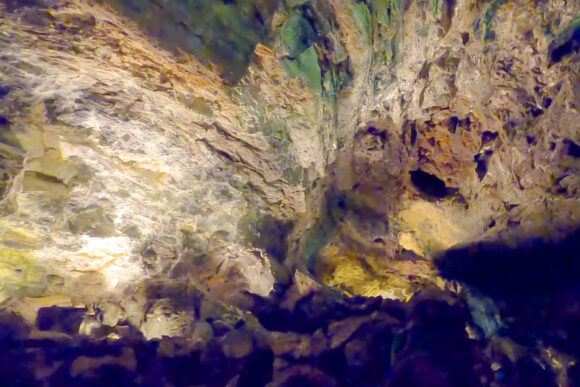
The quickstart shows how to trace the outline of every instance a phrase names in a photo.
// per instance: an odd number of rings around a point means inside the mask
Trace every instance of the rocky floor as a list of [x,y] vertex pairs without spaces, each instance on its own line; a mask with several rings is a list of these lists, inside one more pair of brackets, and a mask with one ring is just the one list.
[[[191,314],[190,330],[180,337],[165,337],[149,340],[126,320],[119,319],[112,325],[106,311],[52,307],[40,308],[35,327],[13,314],[2,313],[0,342],[2,346],[0,376],[4,385],[96,385],[190,386],[194,385],[271,386],[573,386],[580,384],[580,369],[577,364],[580,335],[577,324],[580,318],[578,277],[580,266],[576,260],[580,237],[579,232],[557,244],[531,240],[517,247],[489,244],[454,250],[439,258],[438,263],[446,276],[463,280],[471,289],[454,292],[431,288],[424,289],[407,303],[376,298],[347,297],[329,287],[305,291],[298,278],[288,289],[280,289],[268,298],[249,295],[247,312],[228,308],[199,291],[177,283],[152,282],[147,289],[151,302],[163,301]],[[522,261],[538,263],[528,270],[522,270]],[[550,258],[549,269],[543,263]]]

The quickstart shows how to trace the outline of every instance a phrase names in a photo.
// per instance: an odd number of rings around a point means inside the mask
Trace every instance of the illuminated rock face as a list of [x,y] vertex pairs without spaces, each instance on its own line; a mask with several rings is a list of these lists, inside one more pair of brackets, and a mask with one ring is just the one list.
[[[552,237],[568,233],[578,224],[578,162],[572,149],[578,141],[577,79],[576,38],[571,37],[577,28],[577,8],[558,9],[556,3],[509,2],[495,1],[478,5],[468,1],[444,2],[429,10],[422,2],[404,2],[404,7],[389,3],[391,19],[384,21],[375,12],[383,2],[369,2],[374,23],[372,44],[365,46],[373,61],[359,69],[370,84],[357,89],[356,77],[350,92],[360,91],[356,109],[339,109],[338,115],[357,114],[350,147],[339,151],[327,182],[330,194],[320,200],[329,216],[321,216],[302,239],[307,262],[316,261],[314,271],[328,282],[351,293],[403,298],[413,294],[426,277],[438,281],[429,268],[431,259],[453,246],[484,240],[511,240],[533,236]],[[384,28],[397,28],[394,39],[395,59],[386,61],[379,56],[386,46]],[[567,58],[554,63],[555,52],[567,51]],[[398,12],[402,13],[400,25],[395,22]],[[316,245],[321,236],[326,238],[325,243]]]
[[[276,286],[292,284],[296,269],[349,294],[406,300],[428,283],[446,287],[431,260],[453,246],[488,240],[564,234],[579,223],[578,174],[579,114],[577,4],[491,1],[481,5],[465,0],[439,2],[326,0],[270,2],[192,2],[183,12],[172,3],[111,1],[107,3],[7,0],[1,3],[0,145],[2,173],[0,235],[0,297],[20,311],[53,303],[64,307],[109,301],[149,337],[184,334],[194,322],[165,301],[144,307],[151,295],[139,293],[139,283],[148,279],[188,283],[223,302],[244,308],[252,303],[247,293],[266,297]],[[199,25],[201,10],[210,16]],[[247,27],[254,16],[260,23]]]
[[[51,9],[39,4],[6,3],[14,9],[6,14],[2,24],[2,149],[4,178],[2,200],[2,300],[13,296],[34,297],[64,294],[72,297],[73,303],[106,298],[129,288],[148,276],[178,276],[189,271],[201,287],[227,294],[229,288],[267,296],[275,283],[268,259],[261,250],[250,247],[247,240],[255,237],[255,225],[265,215],[291,219],[304,210],[304,189],[298,184],[303,175],[302,165],[322,173],[322,141],[308,135],[308,145],[298,151],[281,117],[266,123],[266,117],[248,114],[232,96],[261,86],[258,79],[244,88],[226,90],[219,75],[193,61],[180,65],[169,54],[151,45],[138,33],[126,27],[126,22],[101,5],[55,3]],[[302,131],[315,125],[316,108],[307,102],[294,130]],[[268,93],[299,94],[312,99],[298,84],[280,87]],[[273,53],[263,47],[263,61],[273,61]],[[259,119],[251,129],[245,121]]]

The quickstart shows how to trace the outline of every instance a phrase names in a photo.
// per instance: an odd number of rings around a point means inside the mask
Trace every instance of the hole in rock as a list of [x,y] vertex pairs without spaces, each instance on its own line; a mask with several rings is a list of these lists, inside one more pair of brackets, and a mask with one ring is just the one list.
[[6,96],[10,91],[11,90],[10,87],[0,85],[0,99]]
[[580,49],[580,27],[576,27],[570,34],[569,32],[567,39],[562,41],[557,39],[553,41],[549,48],[551,62],[552,64],[560,62],[565,56],[572,55]]
[[536,118],[543,114],[544,114],[544,110],[534,105],[530,107],[530,112],[534,118]]
[[436,176],[428,173],[419,169],[414,171],[410,172],[411,182],[420,193],[432,199],[442,199],[457,192],[457,188],[450,188],[445,185],[445,182]]
[[461,34],[462,40],[463,45],[466,45],[469,41],[470,37],[468,32],[464,32]]
[[448,121],[448,129],[450,133],[454,133],[456,132],[457,126],[459,121],[457,117],[451,117]]
[[569,140],[569,142],[567,154],[572,157],[576,158],[580,158],[580,146],[573,141]]
[[498,132],[485,131],[482,135],[482,144],[484,145],[494,141],[498,136]]

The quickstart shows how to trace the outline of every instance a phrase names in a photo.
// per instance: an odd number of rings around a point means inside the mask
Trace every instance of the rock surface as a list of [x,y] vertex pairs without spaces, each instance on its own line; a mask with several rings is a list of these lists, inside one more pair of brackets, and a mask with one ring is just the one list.
[[574,231],[580,224],[580,64],[580,3],[556,1],[387,0],[169,1],[2,0],[0,4],[0,297],[4,328],[2,357],[17,365],[0,372],[23,382],[146,384],[149,379],[161,385],[288,385],[309,383],[319,385],[552,385],[578,382],[576,275]]

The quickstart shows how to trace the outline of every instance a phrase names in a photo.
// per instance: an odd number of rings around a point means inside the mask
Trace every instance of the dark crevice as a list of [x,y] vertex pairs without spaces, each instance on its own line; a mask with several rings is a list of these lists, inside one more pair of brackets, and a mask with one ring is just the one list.
[[370,126],[367,130],[369,134],[378,138],[381,144],[381,149],[384,149],[384,146],[387,140],[387,135],[386,131],[377,129],[377,128]]
[[446,0],[443,2],[442,17],[442,21],[441,21],[443,28],[446,34],[448,32],[452,24],[452,22],[455,12],[456,0]]
[[466,117],[466,118],[459,120],[458,125],[468,131],[472,130],[471,129],[471,121],[469,117]]
[[419,169],[420,170],[411,171],[410,174],[412,183],[419,192],[430,199],[442,199],[457,192],[457,188],[450,188],[445,185],[444,181],[436,176],[423,171]]
[[249,241],[252,245],[263,249],[267,252],[269,256],[280,262],[284,262],[285,261],[288,248],[288,236],[291,232],[294,226],[293,222],[283,220],[267,215],[260,222],[256,227],[256,232],[251,237]]
[[477,162],[476,170],[478,177],[480,181],[484,178],[487,173],[488,169],[486,160],[481,160]]
[[480,181],[484,178],[487,173],[488,169],[488,163],[489,159],[493,153],[493,151],[489,150],[488,150],[483,153],[478,154],[474,156],[474,160],[476,163],[476,172],[478,176]]
[[544,97],[542,101],[542,106],[547,109],[550,107],[553,101],[552,98],[546,97]]
[[530,112],[533,117],[536,118],[543,114],[544,114],[544,110],[534,105],[533,104],[530,108]]
[[448,129],[450,133],[456,133],[457,127],[459,121],[457,117],[451,117],[448,121]]
[[0,99],[4,98],[9,92],[10,92],[11,88],[7,86],[4,86],[0,85]]
[[498,136],[498,132],[485,131],[482,135],[482,144],[484,145],[494,141]]
[[468,32],[464,32],[461,34],[462,40],[463,45],[465,45],[469,42],[470,38],[470,37]]
[[576,28],[569,32],[565,33],[565,36],[555,39],[552,43],[549,48],[549,53],[552,64],[560,62],[564,57],[571,55],[577,52],[580,48],[580,27],[576,27]]
[[580,158],[580,146],[573,141],[572,140],[568,140],[569,143],[568,148],[567,154],[572,157],[576,158]]

